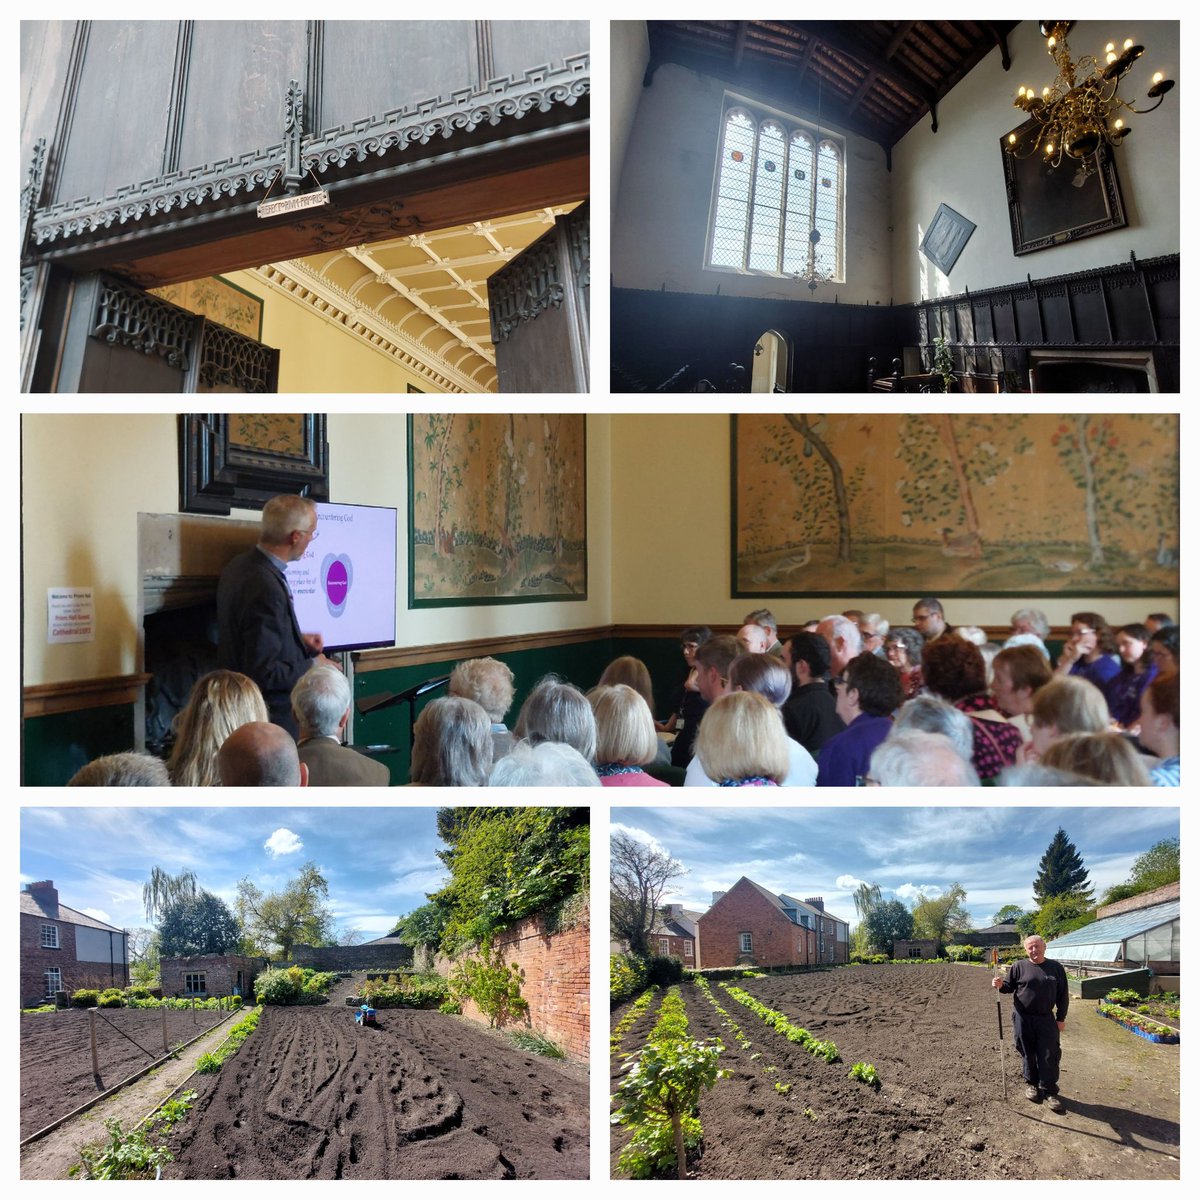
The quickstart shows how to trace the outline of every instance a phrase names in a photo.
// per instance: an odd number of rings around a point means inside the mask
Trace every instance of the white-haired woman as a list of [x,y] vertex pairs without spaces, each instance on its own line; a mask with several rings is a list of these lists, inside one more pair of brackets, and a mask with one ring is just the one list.
[[587,696],[595,717],[597,733],[596,744],[596,772],[603,787],[670,786],[651,776],[641,768],[655,760],[658,741],[650,708],[641,694],[628,684],[597,685]]
[[752,692],[733,692],[718,698],[704,714],[696,740],[696,753],[706,774],[721,787],[778,786],[787,774],[789,763],[788,740],[779,711],[762,695]]

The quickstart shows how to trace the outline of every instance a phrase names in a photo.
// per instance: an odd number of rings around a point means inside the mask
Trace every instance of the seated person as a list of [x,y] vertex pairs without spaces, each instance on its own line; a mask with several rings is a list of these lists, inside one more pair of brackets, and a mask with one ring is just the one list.
[[504,663],[489,656],[459,662],[452,671],[448,685],[448,695],[472,700],[484,709],[492,723],[493,747],[493,762],[497,760],[509,751],[515,738],[503,723],[514,698],[514,679],[512,670]]
[[733,692],[719,696],[706,712],[696,739],[696,757],[709,778],[720,787],[776,786],[786,777],[789,763],[788,741],[779,713],[765,697],[752,692]]
[[1174,672],[1167,672],[1157,677],[1141,694],[1141,717],[1139,739],[1142,745],[1159,757],[1159,763],[1151,768],[1151,781],[1156,787],[1180,787],[1179,675]]
[[1121,667],[1105,686],[1105,698],[1113,721],[1118,727],[1136,732],[1140,716],[1140,702],[1143,691],[1157,674],[1158,669],[1148,651],[1151,634],[1144,626],[1134,623],[1122,626],[1116,633],[1115,642]]
[[1109,720],[1107,705],[1101,690],[1081,677],[1058,675],[1035,693],[1032,710],[1030,741],[1023,751],[1022,760],[1028,762],[1038,761],[1057,739],[1068,734],[1101,732],[1108,728]]
[[904,700],[898,671],[885,661],[866,651],[851,660],[846,669],[845,678],[837,682],[837,713],[847,727],[825,743],[818,758],[817,787],[861,786],[869,774],[871,755],[890,733],[892,725],[891,714]]
[[473,701],[460,697],[444,697],[429,702],[421,712],[415,724],[410,775],[412,785],[443,787],[471,787],[484,785],[492,765],[492,721],[483,708]]
[[966,763],[971,763],[974,752],[974,733],[970,718],[947,701],[931,695],[922,695],[905,702],[895,714],[889,738],[894,738],[903,733],[920,732],[937,734],[947,738]]
[[342,671],[328,666],[314,666],[303,675],[293,688],[291,695],[292,710],[299,727],[298,749],[300,761],[308,767],[308,786],[364,786],[387,787],[390,782],[390,772],[386,766],[342,744],[346,726],[350,716],[352,699],[350,682]]
[[996,657],[993,663],[991,691],[995,707],[1020,731],[1024,740],[1028,741],[1031,734],[1031,722],[1034,694],[1053,679],[1047,656],[1033,645],[1023,644],[1004,648]]
[[654,760],[658,741],[650,709],[642,695],[627,684],[602,685],[590,690],[587,698],[592,707],[596,723],[596,772],[603,787],[670,786],[664,782],[650,776],[641,768]]
[[247,723],[269,721],[268,710],[259,688],[247,675],[219,668],[203,676],[194,684],[186,706],[174,718],[175,741],[167,761],[167,767],[173,786],[215,787],[220,785],[217,769],[217,754],[224,741],[238,728]]
[[788,736],[802,746],[815,759],[827,741],[846,727],[836,710],[836,702],[827,682],[831,659],[829,643],[818,632],[805,630],[796,634],[784,644],[784,663],[792,673],[791,691],[781,710]]
[[1151,634],[1149,652],[1160,673],[1170,671],[1179,672],[1180,666],[1179,625],[1172,624],[1162,627]]
[[1115,643],[1112,630],[1100,614],[1093,612],[1080,612],[1071,616],[1071,633],[1055,668],[1057,674],[1069,674],[1083,677],[1103,691],[1106,684],[1119,671],[1120,665],[1115,653]]
[[591,765],[577,750],[563,743],[545,742],[535,744],[525,741],[516,741],[509,753],[493,766],[488,782],[490,787],[600,787],[600,781]]
[[250,722],[234,731],[223,743],[218,753],[218,773],[223,787],[294,787],[307,785],[307,767],[300,762],[296,745],[291,735],[280,725],[264,722]]
[[[643,661],[633,656],[621,656],[609,663],[599,681],[600,685],[624,684],[632,688],[642,697],[653,717],[655,703],[651,677],[648,669]],[[658,765],[668,765],[671,761],[671,749],[669,743],[656,737],[655,756],[651,761]]]
[[899,671],[905,699],[911,699],[921,693],[924,688],[924,679],[921,664],[925,639],[914,629],[907,627],[892,628],[884,639],[884,649],[886,660]]
[[1114,730],[1090,734],[1070,734],[1056,740],[1040,758],[1040,765],[1071,772],[1107,785],[1116,786],[1149,786],[1151,781],[1148,769],[1128,738]]
[[947,700],[971,719],[974,736],[972,763],[981,780],[991,779],[1007,766],[1014,764],[1023,741],[1021,733],[1004,719],[1003,714],[994,708],[991,698],[987,693],[986,667],[980,649],[971,642],[955,637],[942,637],[926,643],[924,651],[924,669],[926,685],[931,693]]
[[1044,657],[1049,661],[1049,654],[1046,648],[1045,641],[1050,632],[1050,622],[1043,611],[1033,608],[1023,608],[1016,611],[1011,618],[1011,635],[1004,644],[1005,649],[1023,645],[1033,645],[1041,650]]
[[93,760],[78,770],[68,781],[67,786],[82,787],[169,787],[171,783],[166,764],[161,760],[147,753],[130,751],[103,756]]
[[[782,660],[769,652],[758,654],[746,654],[735,659],[729,669],[729,681],[733,692],[743,691],[754,692],[763,696],[777,709],[781,708],[790,693],[789,672]],[[780,786],[815,786],[817,771],[816,762],[804,747],[788,736],[789,756],[789,768]],[[694,757],[686,773],[685,786],[716,786],[715,782],[708,777],[698,760]]]
[[514,730],[515,736],[535,744],[542,742],[556,742],[572,746],[590,763],[595,762],[596,740],[596,722],[590,705],[579,688],[551,673],[539,681],[522,706]]
[[681,649],[688,671],[674,698],[671,713],[660,727],[661,731],[675,734],[675,739],[670,748],[672,765],[686,767],[692,756],[694,737],[704,712],[709,706],[700,694],[696,681],[695,655],[699,647],[713,635],[707,626],[686,627],[680,634]]
[[873,752],[870,762],[870,782],[881,787],[912,787],[979,786],[979,780],[968,758],[964,759],[958,747],[946,735],[913,729],[905,730],[893,729],[892,733]]

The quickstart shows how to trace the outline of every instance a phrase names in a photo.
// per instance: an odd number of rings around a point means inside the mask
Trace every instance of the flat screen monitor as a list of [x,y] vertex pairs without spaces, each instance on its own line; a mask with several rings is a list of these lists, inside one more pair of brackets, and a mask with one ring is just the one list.
[[395,645],[397,584],[396,563],[397,508],[327,503],[317,503],[318,535],[310,544],[303,558],[288,565],[287,575],[299,627],[303,633],[321,632],[327,652]]

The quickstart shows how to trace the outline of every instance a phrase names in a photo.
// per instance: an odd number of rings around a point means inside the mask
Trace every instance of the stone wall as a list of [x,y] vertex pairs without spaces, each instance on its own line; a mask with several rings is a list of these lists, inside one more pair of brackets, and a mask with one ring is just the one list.
[[[530,1007],[521,1022],[558,1045],[570,1058],[587,1061],[590,1049],[590,917],[586,903],[569,927],[545,933],[542,915],[534,914],[495,937],[492,950],[504,964],[517,964],[522,973],[521,994]],[[486,1024],[487,1019],[472,1001],[464,1003],[464,1016]],[[440,955],[436,961],[436,970],[448,976],[453,972],[456,963]]]
[[[235,995],[253,997],[253,982],[258,973],[266,967],[266,959],[235,955],[200,955],[194,956],[163,958],[160,965],[161,993],[163,997],[180,997],[192,994],[201,994],[209,997]],[[189,993],[186,988],[185,975],[204,973],[204,993]]]
[[295,945],[290,960],[280,960],[275,966],[296,965],[323,971],[336,971],[387,970],[411,967],[413,963],[413,951],[411,947],[396,945],[380,946],[366,945],[343,947],[315,947],[304,945]]

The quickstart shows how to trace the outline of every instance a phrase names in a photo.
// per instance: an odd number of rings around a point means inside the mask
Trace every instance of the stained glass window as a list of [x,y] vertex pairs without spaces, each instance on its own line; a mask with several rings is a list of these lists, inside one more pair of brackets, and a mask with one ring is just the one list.
[[803,272],[807,267],[811,233],[815,229],[821,234],[815,245],[817,269],[835,279],[843,279],[843,149],[835,139],[822,137],[819,148],[811,131],[802,127],[790,128],[777,117],[757,117],[743,106],[727,109],[716,182],[708,265],[774,274]]

